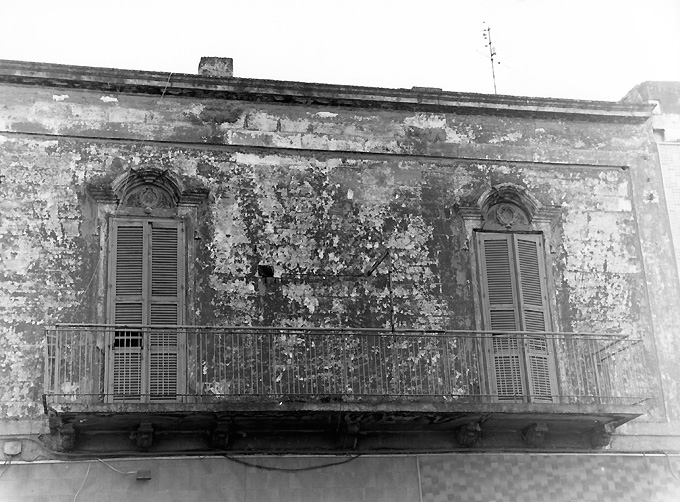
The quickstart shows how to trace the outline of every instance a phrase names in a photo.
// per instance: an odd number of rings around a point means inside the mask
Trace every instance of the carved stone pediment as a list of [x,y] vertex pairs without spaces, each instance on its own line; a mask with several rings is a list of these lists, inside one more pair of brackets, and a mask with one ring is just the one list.
[[176,176],[168,171],[154,168],[147,168],[138,170],[130,170],[119,176],[115,180],[93,183],[88,186],[88,192],[98,203],[107,204],[116,204],[122,208],[129,208],[133,210],[142,210],[147,213],[154,211],[176,211],[178,206],[198,206],[207,196],[207,190],[198,188],[185,188],[181,180]]

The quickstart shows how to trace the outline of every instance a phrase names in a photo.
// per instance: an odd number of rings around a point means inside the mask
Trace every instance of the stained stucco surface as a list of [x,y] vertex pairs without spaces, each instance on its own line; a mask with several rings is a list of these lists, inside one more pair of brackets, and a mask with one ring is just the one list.
[[[155,168],[169,171],[186,185],[208,191],[208,201],[200,207],[194,244],[196,255],[191,321],[200,324],[240,324],[386,327],[389,321],[387,279],[384,269],[371,277],[360,276],[389,248],[392,252],[395,322],[402,328],[481,329],[476,299],[474,247],[464,217],[477,210],[479,197],[493,186],[509,182],[531,193],[547,216],[543,218],[555,330],[639,334],[645,337],[653,379],[661,377],[670,416],[680,414],[672,397],[679,395],[670,356],[679,350],[670,330],[678,314],[667,306],[677,299],[677,286],[663,281],[671,262],[668,231],[660,203],[663,193],[648,126],[578,120],[292,106],[239,101],[205,100],[107,94],[75,90],[5,86],[2,90],[5,105],[0,112],[0,197],[2,348],[0,359],[0,404],[3,417],[37,417],[41,413],[42,327],[59,322],[100,322],[103,284],[100,228],[90,187],[106,184],[132,170]],[[256,276],[257,264],[273,265],[278,280],[263,286]],[[472,226],[481,226],[481,213],[476,213]]]

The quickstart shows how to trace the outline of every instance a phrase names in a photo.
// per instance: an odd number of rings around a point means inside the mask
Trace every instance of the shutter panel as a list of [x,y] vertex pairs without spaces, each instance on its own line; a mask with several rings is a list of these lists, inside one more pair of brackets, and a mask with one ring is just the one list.
[[511,242],[509,235],[487,234],[480,234],[483,260],[483,268],[482,275],[484,279],[483,292],[488,313],[488,325],[491,330],[506,331],[516,331],[520,329],[520,321],[517,306],[517,297],[514,282],[514,269],[511,258]]
[[[520,330],[520,319],[512,253],[512,236],[508,234],[478,233],[478,248],[481,254],[482,291],[486,326],[494,331],[509,332]],[[492,378],[499,401],[509,401],[522,400],[525,393],[522,365],[521,350],[518,338],[501,334],[492,336],[491,349],[492,365],[494,374]]]
[[[550,330],[550,323],[546,287],[544,252],[541,234],[492,233],[478,232],[477,236],[481,262],[482,291],[486,326],[493,331],[530,331],[541,332]],[[553,402],[553,390],[557,389],[553,357],[549,338],[539,335],[509,336],[493,335],[491,344],[493,379],[499,401],[511,401],[527,395],[532,402]]]
[[[113,265],[111,270],[112,298],[112,322],[117,325],[140,325],[144,323],[144,257],[145,253],[144,228],[140,223],[114,221],[112,232]],[[109,392],[113,395],[113,401],[140,401],[142,393],[143,335],[140,329],[117,330],[113,333],[111,362],[113,376]]]
[[519,268],[519,277],[523,322],[525,331],[548,331],[549,324],[545,284],[543,256],[543,248],[540,235],[515,235]]
[[[181,255],[179,227],[176,223],[167,223],[153,222],[151,232],[151,284],[150,324],[157,326],[178,325],[181,305],[180,296],[181,285],[180,262]],[[152,401],[176,399],[178,390],[178,331],[166,328],[152,329],[149,338],[149,399]]]
[[[515,239],[519,268],[520,302],[522,306],[523,331],[550,331],[549,315],[544,272],[545,268],[544,259],[544,252],[541,235],[528,235],[516,234]],[[550,341],[544,336],[534,336],[526,335],[525,340],[525,352],[530,399],[535,402],[552,402],[553,391],[556,387],[552,357],[550,347]]]
[[184,239],[182,222],[172,220],[112,219],[110,287],[110,321],[116,325],[127,324],[161,326],[165,327],[141,329],[116,329],[112,336],[109,380],[109,393],[113,395],[113,400],[131,402],[176,400],[182,389],[183,354],[179,348],[185,346],[178,330],[166,327],[182,324],[184,265],[183,245]]

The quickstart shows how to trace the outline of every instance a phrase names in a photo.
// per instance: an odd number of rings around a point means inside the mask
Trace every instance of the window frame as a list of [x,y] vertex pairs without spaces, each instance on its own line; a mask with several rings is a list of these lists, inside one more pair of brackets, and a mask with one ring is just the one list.
[[[534,329],[527,329],[526,312],[537,310],[535,306],[524,301],[520,259],[519,243],[522,237],[536,243],[537,272],[541,290],[543,321],[543,332],[551,332],[553,328],[551,310],[549,279],[545,248],[545,237],[543,231],[521,230],[473,229],[475,249],[478,295],[482,325],[485,331],[498,331],[513,332],[509,329],[494,329],[492,318],[493,307],[489,299],[489,283],[487,275],[486,250],[484,242],[489,241],[504,241],[508,243],[508,274],[511,280],[512,308],[516,330],[520,334],[513,336],[504,336],[491,333],[485,336],[485,346],[490,392],[497,402],[525,402],[552,403],[559,394],[557,376],[557,366],[555,358],[555,348],[550,337],[530,334],[542,332]],[[517,389],[515,378],[519,378],[520,396],[516,393],[503,395],[503,389]],[[512,380],[509,386],[504,385],[498,370],[503,371]],[[509,311],[509,307],[505,305],[497,309]],[[519,374],[515,373],[515,367],[519,368]],[[541,392],[547,388],[550,393]]]
[[[123,216],[113,215],[108,222],[107,305],[106,313],[108,325],[114,326],[119,325],[116,308],[120,303],[141,304],[141,322],[138,330],[119,330],[114,327],[107,330],[105,344],[107,349],[105,371],[106,398],[107,402],[126,403],[170,402],[181,401],[186,393],[186,332],[179,328],[169,333],[163,328],[153,329],[148,327],[153,325],[152,312],[153,306],[175,301],[177,305],[177,316],[174,325],[181,326],[185,324],[186,307],[185,303],[187,274],[186,259],[187,252],[186,226],[183,219],[177,218],[131,215]],[[116,289],[117,283],[118,229],[122,227],[127,228],[142,227],[141,287],[139,295],[128,295],[128,299],[119,299]],[[153,257],[153,228],[177,228],[177,252],[176,256],[177,280],[176,296],[163,298],[153,294],[152,281]],[[152,389],[154,383],[153,374],[154,361],[162,361],[164,355],[174,354],[175,378],[173,397],[164,398],[153,398]],[[131,380],[134,376],[126,373],[125,369],[117,370],[116,358],[119,354],[129,360],[133,370],[137,353],[139,353],[139,397],[116,397],[116,379],[123,377]],[[132,335],[126,338],[139,341],[137,346],[120,346],[121,334]],[[164,341],[167,345],[153,344],[152,340]],[[156,386],[166,386],[168,382],[155,382]],[[155,368],[160,365],[162,371],[162,363],[156,363]],[[175,337],[174,347],[171,339]],[[172,364],[172,357],[167,359]]]
[[[95,181],[87,185],[88,204],[83,207],[92,219],[86,218],[87,228],[93,238],[93,243],[100,251],[100,257],[97,263],[95,286],[92,290],[91,317],[93,325],[101,327],[93,332],[94,342],[100,350],[96,365],[101,375],[99,390],[101,402],[109,402],[108,387],[110,368],[108,331],[113,331],[107,324],[110,318],[108,289],[109,281],[109,264],[112,259],[109,242],[111,223],[114,218],[155,218],[181,221],[184,229],[184,282],[182,318],[184,325],[195,325],[197,317],[196,302],[197,260],[200,222],[199,215],[204,213],[210,192],[198,180],[179,175],[166,168],[154,167],[128,168]],[[183,395],[183,399],[190,402],[193,398]],[[186,378],[180,382],[186,387]],[[184,363],[185,372],[190,371]]]

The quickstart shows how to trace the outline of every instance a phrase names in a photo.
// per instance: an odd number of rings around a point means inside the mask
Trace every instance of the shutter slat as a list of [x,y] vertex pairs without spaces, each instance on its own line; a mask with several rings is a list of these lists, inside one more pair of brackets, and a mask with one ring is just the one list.
[[538,332],[546,330],[546,326],[545,313],[542,311],[531,310],[525,309],[524,311],[525,331],[536,331]]
[[490,328],[494,331],[517,331],[517,318],[515,310],[491,310],[490,315],[490,320],[491,324]]
[[510,265],[510,253],[508,245],[508,240],[484,240],[484,252],[486,271],[488,295],[488,300],[491,305],[504,304],[514,305],[514,295],[512,277],[512,271]]
[[178,308],[177,303],[165,304],[160,304],[152,303],[150,307],[150,325],[174,325],[178,324]]
[[543,308],[543,287],[541,277],[541,270],[538,253],[538,242],[532,241],[521,238],[517,240],[518,257],[521,280],[522,301],[525,306],[531,306]]
[[113,375],[113,397],[114,401],[122,401],[139,400],[141,395],[142,367],[141,351],[137,350],[131,350],[121,349],[114,351],[114,365],[115,369]]
[[141,302],[131,303],[116,302],[115,304],[114,323],[118,325],[125,324],[143,324],[143,306]]
[[152,296],[177,296],[178,292],[178,229],[175,227],[166,227],[154,226],[152,230],[152,238],[151,283]]
[[150,355],[150,382],[149,386],[150,400],[155,401],[162,400],[175,399],[177,394],[177,354],[161,351],[157,353],[153,352]]
[[139,226],[117,226],[116,244],[115,283],[115,293],[118,296],[129,295],[141,295],[143,284],[143,227]]
[[521,365],[519,355],[496,355],[494,359],[494,367],[496,375],[496,390],[499,401],[509,401],[522,400],[524,394]]
[[532,397],[532,401],[537,401],[552,402],[552,388],[550,374],[551,369],[547,355],[530,353],[527,357],[530,374],[530,388]]

